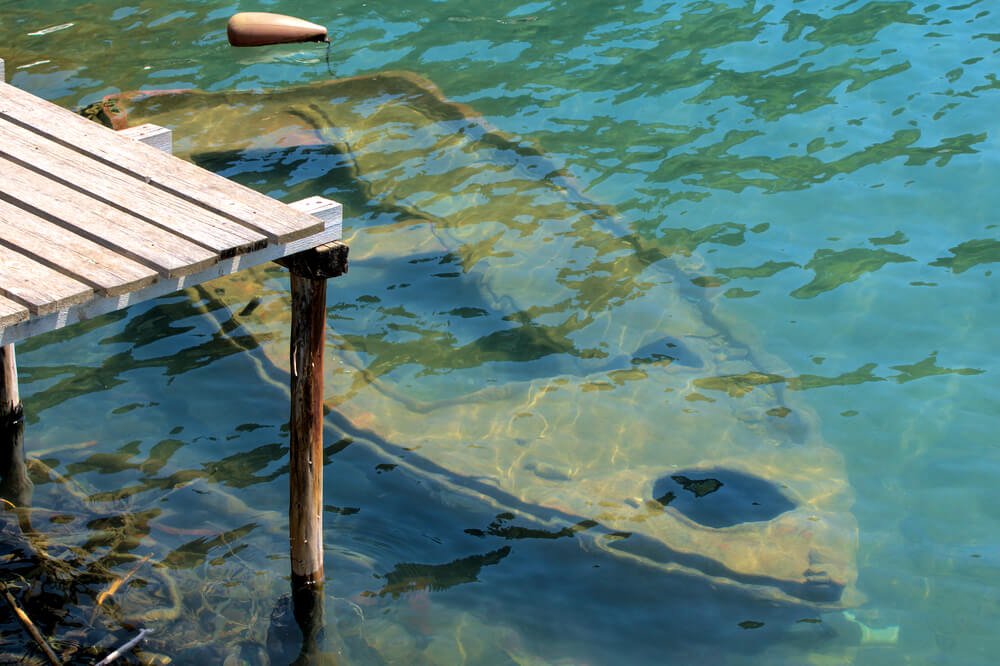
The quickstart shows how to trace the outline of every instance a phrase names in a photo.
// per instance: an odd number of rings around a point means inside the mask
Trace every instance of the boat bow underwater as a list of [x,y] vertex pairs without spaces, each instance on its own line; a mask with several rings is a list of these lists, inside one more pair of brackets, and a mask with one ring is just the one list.
[[[432,83],[410,73],[393,72],[280,90],[234,92],[156,91],[111,96],[98,108],[105,122],[118,127],[150,121],[174,129],[176,153],[287,200],[314,194],[344,197],[354,272],[364,272],[369,295],[347,304],[331,289],[329,315],[332,358],[325,373],[327,404],[350,433],[455,492],[553,528],[574,530],[582,544],[667,572],[698,576],[760,597],[837,609],[856,604],[857,523],[850,511],[853,499],[841,456],[821,440],[815,415],[776,384],[751,386],[732,378],[783,372],[781,363],[735,335],[715,315],[712,300],[690,280],[707,271],[696,247],[715,238],[709,233],[681,229],[658,238],[637,235],[610,208],[590,201],[569,176],[537,147],[497,131],[469,107],[446,100]],[[274,267],[245,271],[212,284],[278,368],[287,370],[288,298],[285,277]],[[351,332],[337,329],[350,317]]]

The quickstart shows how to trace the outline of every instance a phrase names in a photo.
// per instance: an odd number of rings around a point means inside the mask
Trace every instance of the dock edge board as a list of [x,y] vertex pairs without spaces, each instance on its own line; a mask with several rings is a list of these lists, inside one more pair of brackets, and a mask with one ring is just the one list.
[[318,196],[304,199],[288,204],[299,211],[315,216],[324,223],[324,230],[317,234],[282,245],[268,246],[260,250],[226,259],[200,272],[171,279],[161,279],[148,287],[115,297],[97,298],[82,304],[15,323],[0,329],[0,345],[6,345],[115,311],[154,298],[165,295],[277,259],[289,256],[342,238],[342,204]]

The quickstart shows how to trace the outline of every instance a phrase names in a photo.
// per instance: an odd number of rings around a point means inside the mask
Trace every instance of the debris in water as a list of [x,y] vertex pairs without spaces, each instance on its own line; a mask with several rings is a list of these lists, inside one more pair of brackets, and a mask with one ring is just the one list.
[[52,26],[33,32],[27,33],[27,36],[41,36],[64,30],[74,26],[74,23],[67,23],[54,26]]

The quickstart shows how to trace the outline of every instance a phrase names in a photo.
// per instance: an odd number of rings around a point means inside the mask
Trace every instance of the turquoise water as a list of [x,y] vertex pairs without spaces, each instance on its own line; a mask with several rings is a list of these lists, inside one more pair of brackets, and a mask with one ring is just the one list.
[[[216,94],[166,108],[156,122],[174,120],[178,153],[287,201],[318,193],[344,202],[352,271],[331,283],[325,533],[327,566],[325,651],[351,663],[929,663],[993,663],[999,577],[992,408],[998,400],[993,355],[997,207],[995,114],[1000,22],[988,3],[918,4],[904,2],[360,3],[64,3],[0,2],[0,50],[10,83],[71,108],[136,89],[195,89]],[[183,663],[288,663],[298,650],[286,613],[287,398],[280,347],[288,325],[278,312],[287,284],[277,269],[250,273],[246,283],[213,283],[18,344],[20,380],[28,418],[25,439],[34,484],[32,523],[3,522],[8,582],[60,650],[86,663],[144,626],[155,628],[147,649]],[[849,600],[832,604],[765,594],[745,580],[670,566],[643,546],[593,547],[608,541],[577,519],[625,530],[586,505],[586,497],[621,500],[624,474],[701,465],[702,458],[783,482],[820,505],[830,483],[856,526]],[[453,107],[413,92],[424,114],[379,124],[397,88],[359,83],[319,89],[330,77],[320,45],[233,50],[225,43],[225,19],[240,8],[292,13],[329,27],[332,72],[337,79],[405,69],[433,82]],[[2,653],[33,658],[32,645],[9,615],[2,615]],[[271,138],[302,117],[311,140],[278,149]],[[634,531],[678,549],[673,531],[633,522]],[[109,603],[95,601],[113,578],[134,572]],[[695,542],[691,551],[728,562],[716,542]],[[746,409],[762,410],[757,431],[736,427]],[[299,100],[328,121],[285,113]],[[759,552],[797,548],[796,539],[769,545],[762,534]],[[580,388],[573,398],[538,398],[563,386]],[[469,143],[442,144],[462,126]],[[770,562],[747,570],[773,574]]]

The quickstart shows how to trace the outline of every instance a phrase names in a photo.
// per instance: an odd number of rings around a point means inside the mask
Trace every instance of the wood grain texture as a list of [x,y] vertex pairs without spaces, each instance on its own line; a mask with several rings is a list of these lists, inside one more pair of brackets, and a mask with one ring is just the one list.
[[317,235],[282,246],[270,245],[263,249],[247,255],[239,255],[219,262],[193,274],[172,278],[163,278],[146,288],[116,297],[98,297],[83,304],[41,316],[34,316],[27,320],[0,329],[0,344],[8,344],[111,312],[154,298],[175,292],[181,289],[206,282],[238,271],[292,254],[296,246],[302,245],[303,250],[340,239],[340,226],[336,225]]
[[219,254],[154,225],[133,215],[48,178],[0,156],[0,171],[3,175],[2,195],[17,205],[139,262],[154,267],[163,277],[177,277],[201,271],[219,261]]
[[265,195],[146,145],[129,143],[109,129],[0,81],[0,117],[31,127],[32,131],[50,138],[101,161],[126,174],[211,209],[264,235],[274,242],[284,243],[321,232],[322,223]]
[[93,289],[15,251],[0,244],[0,293],[8,298],[26,306],[32,316],[41,315],[86,302],[94,296]]
[[127,138],[147,145],[168,154],[172,154],[172,133],[169,129],[153,124],[147,123],[140,125],[124,129],[118,131],[118,134]]
[[[260,249],[267,243],[266,236],[202,208],[102,163],[96,162],[58,143],[36,136],[22,127],[0,120],[0,154],[53,180],[127,211],[190,241],[201,245],[224,257]],[[142,145],[112,134],[113,138],[137,149]],[[17,197],[19,192],[13,191],[10,195]]]
[[0,328],[4,328],[27,320],[29,316],[29,311],[25,306],[0,296]]
[[335,225],[341,225],[342,221],[342,205],[335,201],[319,196],[311,196],[288,204],[290,207],[314,217],[322,221],[325,229]]
[[323,507],[323,352],[325,339],[326,281],[299,277],[293,274],[291,278],[292,316],[290,337],[291,393],[289,470],[290,498],[289,510],[290,526],[291,572],[298,584],[313,584],[324,580],[322,519]]
[[157,272],[153,269],[139,264],[111,250],[49,222],[6,201],[0,199],[0,242],[64,274],[91,285],[103,296],[114,296],[146,287],[157,280]]

